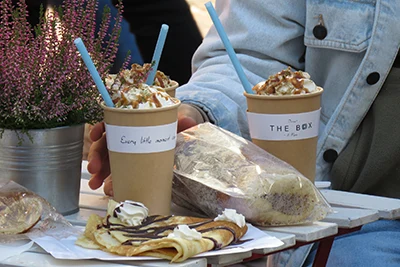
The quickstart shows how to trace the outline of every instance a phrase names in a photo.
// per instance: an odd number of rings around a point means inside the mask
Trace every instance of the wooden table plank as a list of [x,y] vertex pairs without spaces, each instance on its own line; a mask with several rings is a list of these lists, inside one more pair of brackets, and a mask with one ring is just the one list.
[[106,211],[104,210],[96,210],[84,208],[80,208],[78,212],[64,217],[71,223],[71,224],[79,226],[86,226],[86,223],[91,214],[96,214],[103,217],[106,215]]
[[334,213],[330,214],[325,218],[321,221],[335,223],[341,228],[352,228],[360,226],[378,220],[379,216],[378,211],[374,210],[362,209],[349,208],[337,207],[333,207]]
[[309,242],[320,239],[337,234],[338,232],[338,226],[336,223],[322,222],[313,222],[315,223],[306,224],[295,226],[285,226],[269,227],[259,228],[265,231],[280,232],[285,233],[294,234],[296,238],[296,241]]
[[212,265],[213,267],[216,266],[225,266],[230,265],[241,262],[245,259],[251,257],[252,253],[251,251],[247,251],[249,252],[238,253],[221,255],[217,256],[209,257],[207,257],[207,263]]
[[82,174],[81,178],[87,180],[89,180],[91,176],[91,175],[87,170],[88,161],[82,161],[81,170]]
[[385,219],[400,219],[400,199],[389,198],[370,195],[354,193],[341,191],[331,190],[320,190],[323,195],[332,206],[358,208],[374,210],[378,211],[380,218]]
[[80,196],[80,205],[79,203],[80,208],[84,208],[98,210],[107,210],[108,200],[109,202],[109,197],[108,197],[104,195],[98,195],[81,193]]

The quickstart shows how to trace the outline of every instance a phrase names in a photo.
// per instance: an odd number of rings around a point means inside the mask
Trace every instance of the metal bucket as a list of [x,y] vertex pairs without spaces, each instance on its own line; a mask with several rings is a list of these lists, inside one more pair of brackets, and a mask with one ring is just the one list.
[[43,197],[56,208],[59,213],[66,215],[74,213],[79,210],[79,201],[82,155],[84,128],[84,124],[75,126],[54,128],[50,129],[30,130],[28,134],[11,130],[4,130],[0,143],[0,180],[12,180]]

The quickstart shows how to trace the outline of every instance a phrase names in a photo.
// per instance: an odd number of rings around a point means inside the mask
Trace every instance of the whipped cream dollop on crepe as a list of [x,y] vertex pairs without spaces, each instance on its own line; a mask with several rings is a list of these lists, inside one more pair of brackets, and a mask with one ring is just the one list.
[[[224,215],[215,220],[215,218],[201,218],[185,216],[160,216],[158,215],[148,216],[142,219],[132,219],[133,217],[140,218],[148,210],[140,203],[129,201],[118,203],[110,199],[106,217],[101,217],[95,214],[91,215],[87,223],[84,234],[77,239],[76,244],[83,247],[93,249],[99,249],[119,255],[130,256],[151,256],[164,259],[168,259],[172,262],[181,262],[195,255],[208,251],[222,248],[234,243],[238,243],[247,231],[247,224],[242,225],[242,218],[236,215],[232,217],[240,218],[238,221],[241,226],[229,219],[224,219],[235,213],[232,211],[227,211],[228,216]],[[130,216],[121,216],[121,207],[134,212],[126,212],[131,214],[135,213],[136,215],[126,219]]]
[[218,215],[214,220],[215,221],[230,221],[235,223],[240,227],[244,227],[246,223],[245,218],[242,214],[238,214],[235,209],[225,209],[222,214]]
[[108,214],[113,214],[112,218],[117,218],[123,223],[129,226],[136,226],[141,224],[144,219],[148,217],[148,209],[141,203],[128,200],[118,203],[115,201],[109,201],[107,210]]
[[300,71],[292,71],[290,67],[271,76],[264,82],[260,83],[253,87],[254,92],[259,95],[293,95],[306,94],[316,92],[321,90],[322,88],[317,86],[311,79],[310,75],[306,72]]
[[189,240],[200,240],[202,239],[202,235],[196,229],[192,229],[187,225],[178,225],[173,231],[172,233],[168,234],[167,238],[181,238]]

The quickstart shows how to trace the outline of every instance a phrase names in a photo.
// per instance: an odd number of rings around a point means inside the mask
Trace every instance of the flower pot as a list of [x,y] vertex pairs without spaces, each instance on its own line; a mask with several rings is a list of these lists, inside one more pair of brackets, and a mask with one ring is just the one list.
[[18,131],[5,129],[0,140],[0,180],[12,180],[16,182],[41,196],[56,208],[59,213],[66,215],[74,213],[79,210],[79,200],[82,156],[84,127],[83,123],[82,125],[62,127],[48,129],[30,130],[28,134]]

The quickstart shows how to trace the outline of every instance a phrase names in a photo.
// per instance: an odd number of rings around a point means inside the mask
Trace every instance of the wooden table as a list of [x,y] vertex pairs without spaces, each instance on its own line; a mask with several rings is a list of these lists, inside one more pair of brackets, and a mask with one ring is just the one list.
[[[80,206],[80,210],[78,213],[67,216],[66,217],[72,224],[77,225],[85,225],[88,218],[93,212],[98,213],[101,217],[105,215],[108,201],[108,197],[104,196],[101,188],[94,191],[89,188],[87,184],[87,180],[82,179],[81,185]],[[207,257],[206,261],[209,265],[218,266],[224,266],[240,262],[244,259],[248,258],[252,255],[251,251],[248,252],[231,254],[227,255],[215,256],[211,257]],[[286,234],[282,240],[285,244],[281,247],[277,248],[269,248],[265,250],[270,252],[280,250],[291,245],[295,243],[295,236],[292,234]],[[174,204],[171,205],[171,210],[174,215],[191,215],[196,216],[197,214],[193,213]],[[268,234],[274,236],[273,232],[267,231]]]
[[[263,257],[286,249],[293,248],[319,241],[321,245],[316,257],[314,266],[325,266],[334,237],[345,233],[359,230],[363,225],[381,218],[398,219],[400,215],[400,201],[391,199],[323,189],[321,192],[332,206],[335,212],[328,215],[323,221],[297,226],[290,226],[261,228],[268,234],[274,236],[283,241],[284,245],[278,248],[270,248],[260,249],[249,252],[203,258],[190,259],[182,263],[172,264],[165,260],[149,261],[130,261],[108,262],[96,260],[57,260],[35,245],[28,251],[0,262],[0,266],[34,266],[54,266],[102,266],[106,267],[141,266],[199,267],[204,266],[225,266],[258,257]],[[73,224],[84,226],[90,214],[96,213],[104,217],[109,197],[104,196],[102,189],[92,190],[88,187],[87,183],[90,176],[86,170],[86,162],[83,162],[80,201],[80,212],[65,217]],[[195,215],[173,204],[172,209],[176,214]]]
[[[228,255],[215,256],[206,258],[195,258],[189,259],[181,263],[170,264],[169,261],[163,260],[129,261],[114,261],[114,262],[95,260],[59,260],[54,258],[35,244],[31,249],[17,256],[12,257],[0,262],[0,266],[59,266],[82,266],[111,267],[134,266],[154,266],[185,267],[204,267],[208,265],[223,266],[242,261],[242,260],[251,256],[252,252],[237,253]],[[101,216],[105,215],[108,202],[108,197],[103,194],[102,189],[92,190],[87,185],[88,179],[82,179],[81,183],[80,206],[79,212],[64,217],[74,225],[81,226],[85,226],[87,220],[91,214],[96,213]],[[172,212],[177,215],[183,214],[188,215],[196,215],[173,204],[172,205]],[[292,245],[295,241],[294,235],[288,234],[284,234],[283,242],[286,244],[281,247],[285,247]],[[265,249],[271,251],[282,249],[280,247]],[[83,175],[83,178],[87,178],[87,175]]]
[[352,208],[374,210],[378,212],[379,218],[392,220],[396,219],[400,219],[400,199],[398,199],[383,197],[361,194],[340,191],[332,190],[327,190],[325,189],[320,191],[322,194],[333,207],[337,207]]
[[[381,218],[389,218],[389,214],[399,214],[400,206],[400,201],[394,201],[390,199],[325,189],[320,189],[321,192],[327,200],[333,207],[334,213],[329,214],[323,221],[305,225],[261,228],[265,232],[280,239],[284,242],[283,246],[278,248],[257,250],[240,254],[226,256],[207,257],[208,264],[212,266],[224,266],[255,258],[263,257],[286,249],[294,248],[319,241],[320,245],[315,259],[314,266],[325,266],[335,237],[341,235],[360,230],[363,225],[377,220]],[[108,198],[104,196],[102,188],[93,191],[88,186],[86,180],[90,178],[90,174],[86,170],[86,163],[83,161],[83,168],[81,190],[81,210],[79,214],[82,218],[75,220],[72,215],[69,219],[73,223],[78,224],[86,219],[92,210],[95,209],[99,211],[103,210],[106,205]],[[370,203],[374,202],[373,209],[365,209],[369,206],[365,204],[365,198],[370,199]],[[328,188],[330,183],[319,182],[318,186],[322,188]],[[187,214],[188,210],[181,210],[177,212]],[[177,211],[179,208],[173,204],[172,209]],[[397,218],[394,215],[390,218]]]
[[[342,226],[349,225],[358,226],[362,223],[367,223],[377,219],[379,217],[368,216],[363,213],[355,213],[355,216],[349,216],[342,210],[336,210],[336,213],[330,215],[322,222],[317,222],[307,225],[260,228],[265,232],[280,239],[284,242],[283,246],[278,248],[257,250],[250,252],[240,253],[232,255],[228,255],[209,257],[207,259],[209,266],[224,266],[261,257],[287,249],[297,247],[318,241],[322,243],[320,251],[315,262],[319,264],[327,261],[329,255],[331,244],[335,236],[339,235],[339,226],[337,222]],[[105,208],[109,198],[104,196],[102,188],[93,191],[88,186],[86,180],[91,177],[86,171],[86,166],[83,166],[83,173],[81,187],[81,193],[80,200],[81,211],[77,214],[66,217],[73,223],[78,225],[85,221],[90,214],[91,210],[95,209],[99,212],[105,212]],[[179,207],[172,205],[172,211],[176,214],[185,214],[190,215],[187,210],[183,210],[178,211]],[[336,219],[337,223],[332,221]],[[338,221],[338,218],[343,219]],[[100,213],[99,215],[105,215]]]

